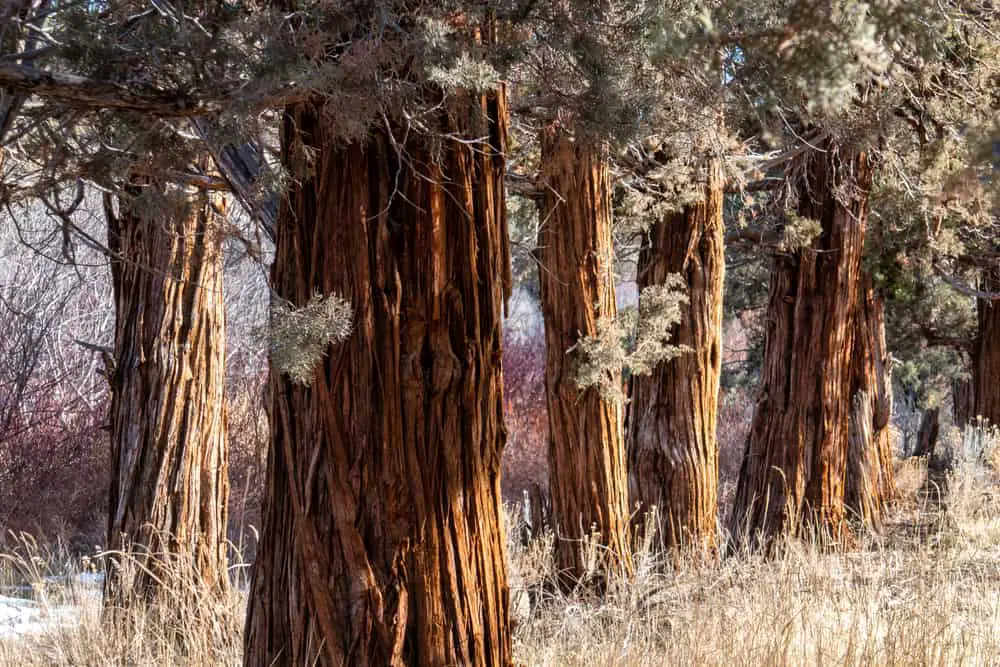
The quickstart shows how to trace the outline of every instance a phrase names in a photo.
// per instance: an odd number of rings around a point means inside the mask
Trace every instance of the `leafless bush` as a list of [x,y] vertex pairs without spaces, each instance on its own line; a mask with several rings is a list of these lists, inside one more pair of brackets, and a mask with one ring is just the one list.
[[723,393],[720,399],[717,426],[717,434],[719,446],[719,516],[724,525],[728,518],[733,504],[738,477],[744,454],[754,407],[753,389],[737,386]]
[[546,409],[545,386],[545,341],[541,336],[522,337],[508,335],[505,340],[504,359],[504,409],[508,435],[503,462],[502,481],[504,497],[510,502],[521,502],[523,490],[530,488],[535,483],[547,489],[548,466],[547,461],[548,419]]
[[0,237],[0,365],[0,530],[27,530],[52,536],[62,534],[86,549],[103,533],[108,484],[106,435],[102,431],[107,393],[103,358],[80,344],[106,342],[114,325],[106,267],[93,252],[76,255],[78,266],[61,263],[55,239],[45,233],[52,224],[37,212],[28,210],[12,227],[18,232]]

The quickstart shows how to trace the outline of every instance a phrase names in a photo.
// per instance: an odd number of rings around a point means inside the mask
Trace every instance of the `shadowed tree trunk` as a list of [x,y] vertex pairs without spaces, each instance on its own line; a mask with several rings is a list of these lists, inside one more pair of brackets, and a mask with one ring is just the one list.
[[854,338],[852,362],[852,383],[853,401],[850,419],[848,459],[845,493],[847,511],[867,525],[879,526],[894,489],[892,452],[889,429],[892,407],[892,399],[889,354],[886,347],[883,300],[874,287],[870,277],[864,276],[854,320]]
[[928,457],[933,458],[939,434],[940,422],[940,412],[939,408],[935,407],[923,411],[918,429],[916,440],[916,444],[911,455],[918,457]]
[[[1000,301],[978,299],[978,329],[973,358],[973,384],[972,395],[974,403],[973,418],[979,417],[985,420],[991,425],[1000,426]],[[982,289],[989,292],[1000,292],[1000,267],[995,266],[983,270]]]
[[689,303],[670,341],[691,349],[674,360],[659,363],[650,376],[633,376],[629,414],[629,484],[631,501],[645,510],[657,506],[660,538],[668,547],[691,546],[708,551],[715,549],[717,520],[718,452],[716,424],[721,366],[722,309],[724,270],[723,184],[720,164],[712,162],[704,200],[666,217],[650,230],[648,243],[640,252],[637,270],[638,289],[663,284],[669,274],[681,274],[687,286]]
[[973,390],[973,383],[970,377],[963,378],[952,381],[952,411],[954,424],[960,428],[964,428],[973,418],[972,413],[974,409]]
[[324,110],[306,102],[287,107],[282,124],[282,161],[294,169],[298,147],[310,147],[315,157],[306,171],[297,174],[280,205],[272,284],[277,296],[301,307],[315,293],[343,295],[353,306],[353,328],[348,340],[329,348],[309,386],[295,384],[272,365],[270,384],[271,439],[263,526],[249,604],[245,644],[246,665],[507,665],[511,663],[504,530],[499,478],[506,434],[502,419],[501,323],[510,281],[503,180],[507,109],[503,93],[481,97],[455,94],[423,122],[443,140],[435,146],[413,137],[404,144],[402,128],[373,127],[364,143],[345,144],[333,133]]
[[[563,130],[553,125],[542,132],[542,171],[546,184],[539,237],[540,287],[546,339],[546,390],[549,424],[549,483],[556,536],[555,563],[568,586],[592,571],[587,551],[595,549],[604,562],[600,567],[627,573],[631,571],[628,541],[628,513],[622,406],[618,401],[604,397],[596,386],[581,390],[576,384],[574,356],[567,352],[583,336],[596,336],[599,320],[616,317],[611,226],[611,186],[606,149],[584,142],[577,142]],[[616,368],[614,382],[622,382]],[[593,536],[596,543],[583,544]]]
[[778,534],[814,530],[838,540],[846,537],[844,494],[851,401],[852,314],[856,304],[872,168],[867,154],[849,152],[827,141],[823,152],[812,153],[797,185],[800,199],[798,215],[820,222],[822,233],[810,246],[775,254],[771,276],[760,392],[741,469],[731,521],[733,548],[765,546]]
[[228,488],[224,391],[226,342],[224,316],[222,248],[222,222],[212,208],[209,194],[150,183],[148,179],[136,178],[128,188],[131,198],[121,202],[119,215],[109,212],[109,246],[119,256],[111,265],[116,307],[116,325],[111,406],[112,471],[108,541],[110,550],[134,548],[139,563],[133,576],[123,576],[117,567],[110,568],[105,589],[107,603],[124,606],[137,598],[151,598],[156,591],[165,566],[222,591],[227,585],[226,542]]

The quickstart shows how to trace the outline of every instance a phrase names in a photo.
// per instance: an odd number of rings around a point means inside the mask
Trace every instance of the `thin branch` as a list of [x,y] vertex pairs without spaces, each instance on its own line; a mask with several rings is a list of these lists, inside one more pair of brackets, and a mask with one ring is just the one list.
[[94,80],[72,74],[39,70],[28,66],[9,63],[0,63],[0,86],[9,90],[35,95],[73,107],[92,108],[106,108],[130,110],[160,117],[189,117],[219,113],[228,97],[224,96],[200,99],[180,90],[165,91],[145,86],[130,88],[110,82]]
[[1000,301],[1000,292],[991,292],[975,289],[963,283],[958,279],[945,271],[937,263],[933,263],[932,268],[935,273],[950,286],[957,291],[968,296],[981,300],[990,301]]

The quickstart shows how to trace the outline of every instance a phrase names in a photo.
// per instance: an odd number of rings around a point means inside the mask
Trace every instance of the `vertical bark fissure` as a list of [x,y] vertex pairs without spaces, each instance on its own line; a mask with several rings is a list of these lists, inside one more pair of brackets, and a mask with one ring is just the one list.
[[873,169],[868,155],[825,143],[824,151],[811,155],[799,184],[799,216],[819,221],[822,233],[809,247],[776,254],[771,274],[761,387],[739,479],[730,528],[733,548],[762,546],[782,532],[798,533],[805,529],[836,540],[846,538],[844,495],[851,402],[850,363],[854,328],[852,323],[859,287],[860,265]]
[[584,542],[594,538],[604,566],[622,574],[631,571],[628,537],[628,513],[622,405],[602,396],[598,388],[579,389],[575,380],[572,355],[566,353],[582,336],[596,336],[599,319],[616,317],[611,226],[611,184],[606,150],[600,146],[576,141],[565,131],[553,125],[542,132],[542,168],[547,190],[542,204],[539,249],[541,300],[546,336],[546,389],[549,423],[549,483],[556,531],[555,562],[567,585],[583,578],[590,570]]
[[[222,229],[206,192],[184,193],[184,207],[162,206],[156,208],[123,201],[120,214],[109,219],[109,240],[117,256],[111,267],[116,304],[115,369],[112,379],[111,428],[112,464],[108,534],[110,550],[132,549],[138,562],[133,580],[123,580],[120,560],[110,569],[105,591],[108,604],[123,605],[155,595],[166,568],[198,580],[191,583],[221,592],[228,585],[226,527],[228,488],[224,391],[225,320],[222,277]],[[168,190],[145,179],[129,187],[131,196],[138,198],[146,188],[155,188],[162,197]]]
[[658,364],[650,376],[633,376],[629,409],[629,484],[631,501],[645,510],[657,506],[661,541],[668,547],[687,546],[706,551],[715,550],[717,521],[718,448],[716,426],[721,368],[722,305],[725,264],[724,251],[723,199],[721,166],[714,161],[710,164],[704,200],[669,216],[654,225],[638,259],[637,282],[640,289],[663,283],[670,274],[681,274],[687,285],[689,301],[670,341],[691,349],[678,358]]
[[270,379],[272,434],[264,522],[248,610],[245,664],[509,665],[511,660],[505,554],[499,474],[506,433],[502,419],[501,323],[510,283],[503,182],[507,109],[503,90],[485,97],[455,94],[432,116],[440,137],[492,138],[487,146],[446,139],[435,148],[428,139],[412,138],[398,154],[389,132],[402,139],[402,128],[376,127],[363,144],[344,145],[328,132],[321,110],[305,102],[286,109],[282,131],[283,160],[290,166],[294,141],[316,150],[313,169],[294,180],[280,208],[272,283],[278,296],[301,305],[315,291],[341,294],[352,304],[354,323],[350,338],[330,349],[309,386],[297,386],[275,368]]

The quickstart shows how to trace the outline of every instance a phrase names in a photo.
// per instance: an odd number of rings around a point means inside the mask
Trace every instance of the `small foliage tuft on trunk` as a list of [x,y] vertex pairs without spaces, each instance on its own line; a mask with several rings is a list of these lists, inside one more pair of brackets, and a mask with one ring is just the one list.
[[350,304],[344,299],[336,295],[323,296],[316,292],[304,306],[297,308],[290,302],[275,296],[271,306],[270,327],[270,350],[272,362],[280,372],[289,376],[295,383],[305,386],[310,385],[316,368],[327,353],[329,346],[344,341],[351,334],[353,317]]

